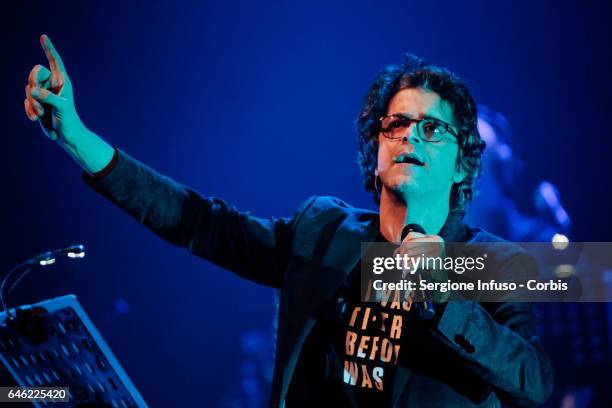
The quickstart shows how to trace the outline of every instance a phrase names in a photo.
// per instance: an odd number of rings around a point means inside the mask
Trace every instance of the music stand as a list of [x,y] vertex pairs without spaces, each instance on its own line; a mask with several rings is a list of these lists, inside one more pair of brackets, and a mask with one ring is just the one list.
[[[68,295],[11,310],[17,315],[17,321],[5,322],[6,312],[0,312],[0,335],[0,385],[5,386],[32,387],[68,387],[70,402],[61,405],[74,407],[93,406],[104,406],[117,408],[138,407],[147,407],[147,405],[96,328],[91,321],[74,295]],[[46,402],[31,402],[35,406],[47,406]]]

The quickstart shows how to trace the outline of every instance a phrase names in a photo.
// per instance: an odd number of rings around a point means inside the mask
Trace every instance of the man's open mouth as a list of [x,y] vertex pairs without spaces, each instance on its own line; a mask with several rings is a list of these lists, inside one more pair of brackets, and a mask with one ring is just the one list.
[[418,165],[423,167],[424,163],[419,157],[419,156],[413,153],[408,153],[406,154],[402,154],[395,158],[394,162],[397,164],[413,164]]

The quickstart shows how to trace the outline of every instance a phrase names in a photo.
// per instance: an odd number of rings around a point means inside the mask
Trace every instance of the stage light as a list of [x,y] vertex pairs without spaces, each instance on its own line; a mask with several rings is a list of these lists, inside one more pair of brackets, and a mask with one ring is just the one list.
[[561,264],[556,267],[554,272],[556,277],[561,279],[570,277],[575,273],[575,269],[573,265],[571,264]]
[[39,265],[41,266],[45,266],[50,265],[56,262],[54,257],[48,257],[50,258],[46,258],[39,260]]
[[551,239],[553,247],[558,250],[563,250],[567,248],[569,244],[569,240],[568,237],[562,234],[556,233]]

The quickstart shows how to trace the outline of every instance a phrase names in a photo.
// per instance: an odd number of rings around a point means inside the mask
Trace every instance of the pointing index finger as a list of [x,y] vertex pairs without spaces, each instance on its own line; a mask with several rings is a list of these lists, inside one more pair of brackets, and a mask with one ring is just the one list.
[[61,58],[59,54],[53,45],[50,39],[47,35],[43,34],[40,38],[40,42],[43,49],[49,62],[50,67],[52,71],[60,71],[65,73],[65,68]]

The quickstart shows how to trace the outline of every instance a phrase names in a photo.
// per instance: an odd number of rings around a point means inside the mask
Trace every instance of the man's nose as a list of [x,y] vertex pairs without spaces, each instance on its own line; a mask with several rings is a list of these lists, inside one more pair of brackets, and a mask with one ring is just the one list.
[[417,128],[417,124],[413,122],[406,128],[402,138],[402,143],[406,143],[410,142],[412,144],[420,144],[422,140],[418,137],[417,132],[418,132]]

